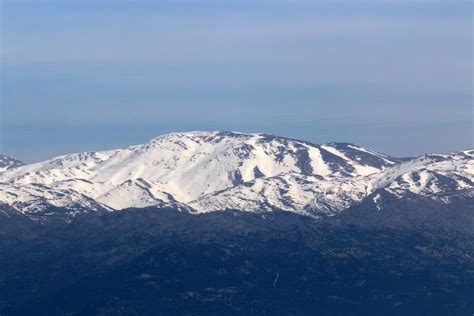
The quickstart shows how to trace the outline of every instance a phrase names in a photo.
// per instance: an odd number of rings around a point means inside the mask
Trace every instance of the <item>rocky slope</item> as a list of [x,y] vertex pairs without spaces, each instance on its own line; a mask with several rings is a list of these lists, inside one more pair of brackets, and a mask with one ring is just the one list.
[[9,169],[10,169],[23,165],[24,163],[17,159],[4,155],[0,154],[0,172],[3,172]]

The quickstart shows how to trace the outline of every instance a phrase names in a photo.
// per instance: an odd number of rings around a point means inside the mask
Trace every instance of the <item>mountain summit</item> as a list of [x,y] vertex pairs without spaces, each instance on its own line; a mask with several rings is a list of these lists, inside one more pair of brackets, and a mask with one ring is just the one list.
[[430,155],[410,160],[391,157],[353,144],[339,143],[317,144],[265,134],[248,134],[233,132],[189,132],[167,134],[153,139],[145,144],[110,151],[79,153],[57,157],[43,162],[27,165],[18,165],[3,169],[0,173],[0,201],[28,215],[46,215],[52,208],[66,208],[69,215],[82,211],[106,211],[153,206],[167,206],[196,213],[231,209],[254,212],[281,210],[317,217],[335,215],[381,190],[400,197],[406,192],[437,198],[453,192],[472,192],[474,185],[474,150],[444,155]]

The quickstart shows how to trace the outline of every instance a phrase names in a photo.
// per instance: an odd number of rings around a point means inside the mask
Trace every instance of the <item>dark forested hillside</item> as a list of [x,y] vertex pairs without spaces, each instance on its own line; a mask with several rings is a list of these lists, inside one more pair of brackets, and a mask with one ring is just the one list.
[[[454,209],[410,210],[412,215],[403,217],[401,205],[394,211],[376,212],[361,204],[351,215],[319,220],[283,212],[260,214],[227,211],[196,215],[169,209],[132,209],[105,214],[82,214],[67,224],[62,220],[39,223],[25,217],[6,212],[0,215],[0,309],[2,315],[101,315],[238,314],[355,315],[471,315],[473,311],[474,276],[473,233],[465,229],[455,230],[451,221],[444,227],[442,218],[463,209],[463,213],[472,214],[472,204],[465,201]],[[413,212],[430,216],[429,221],[440,225],[427,225],[413,220]],[[403,225],[403,218],[407,218],[411,224]]]

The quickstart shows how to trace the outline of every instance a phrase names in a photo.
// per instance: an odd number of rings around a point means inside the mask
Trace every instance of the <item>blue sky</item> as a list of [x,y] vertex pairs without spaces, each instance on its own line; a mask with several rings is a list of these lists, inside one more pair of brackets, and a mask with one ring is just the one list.
[[165,1],[77,0],[43,1],[3,0],[2,6],[0,151],[28,161],[35,161],[64,153],[115,148],[143,142],[162,133],[192,130],[234,130],[246,132],[265,132],[317,142],[348,141],[398,156],[457,150],[473,146],[472,71],[472,5],[470,1],[300,1],[296,0],[212,1]]

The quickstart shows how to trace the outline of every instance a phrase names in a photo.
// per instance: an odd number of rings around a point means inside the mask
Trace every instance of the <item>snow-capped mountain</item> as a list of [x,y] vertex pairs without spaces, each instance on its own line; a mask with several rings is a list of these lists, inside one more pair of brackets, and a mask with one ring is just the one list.
[[0,193],[1,199],[0,204],[3,203],[11,206],[18,210],[22,213],[32,215],[49,215],[44,212],[53,209],[56,211],[61,209],[68,214],[73,215],[79,212],[91,212],[111,210],[108,206],[98,202],[91,198],[73,190],[64,189],[58,190],[39,184],[21,185],[19,186],[10,184],[0,183]]
[[375,204],[380,205],[383,194],[389,194],[401,198],[409,194],[413,194],[427,197],[447,203],[451,196],[456,196],[461,194],[474,197],[474,150],[461,151],[448,154],[429,154],[397,165],[378,174],[372,177],[375,180],[370,181],[370,187],[369,191],[378,193],[373,196]]
[[356,145],[344,143],[330,143],[321,145],[264,134],[247,134],[231,132],[190,132],[168,134],[153,139],[146,144],[115,150],[74,154],[57,157],[43,162],[11,168],[0,173],[0,201],[18,208],[25,213],[37,212],[46,209],[48,205],[89,209],[115,210],[153,206],[173,207],[194,212],[204,212],[231,209],[256,212],[271,210],[284,210],[312,216],[331,215],[341,211],[362,200],[376,190],[385,189],[401,196],[405,190],[426,194],[444,192],[446,183],[452,180],[456,188],[464,190],[473,189],[473,151],[444,155],[433,155],[407,161],[372,151]]
[[0,173],[8,169],[10,169],[24,165],[24,163],[17,159],[4,155],[0,154]]

